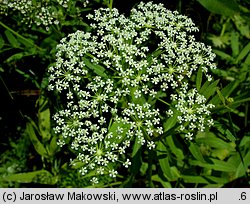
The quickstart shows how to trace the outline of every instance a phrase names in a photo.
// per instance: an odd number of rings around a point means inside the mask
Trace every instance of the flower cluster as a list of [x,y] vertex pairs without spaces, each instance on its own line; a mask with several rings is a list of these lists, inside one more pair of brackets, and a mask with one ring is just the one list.
[[197,90],[194,88],[190,90],[188,90],[188,84],[184,82],[180,89],[181,91],[177,94],[171,94],[171,98],[173,103],[173,109],[169,109],[167,112],[168,116],[173,117],[174,114],[178,115],[177,116],[178,122],[180,125],[179,130],[181,133],[185,133],[185,137],[190,140],[194,139],[193,138],[193,133],[196,130],[203,132],[205,130],[205,126],[209,127],[213,125],[213,120],[209,118],[210,113],[211,115],[210,109],[214,107],[214,105],[212,104],[205,104],[206,100],[206,99],[203,95],[199,94]]
[[[190,19],[175,12],[169,11],[160,4],[147,3],[140,3],[137,7],[132,9],[129,17],[119,14],[117,9],[102,8],[87,16],[91,22],[91,32],[78,31],[63,38],[57,48],[56,61],[55,65],[49,68],[50,76],[49,90],[55,90],[65,97],[66,104],[65,108],[54,115],[56,123],[55,132],[61,137],[57,144],[61,146],[70,143],[72,149],[77,152],[77,158],[72,161],[72,165],[80,165],[80,172],[84,175],[92,172],[95,176],[90,180],[97,184],[99,175],[108,174],[112,178],[117,175],[116,164],[121,163],[127,168],[131,163],[124,155],[126,150],[134,141],[151,149],[155,148],[154,139],[164,134],[163,123],[174,114],[178,114],[179,132],[187,138],[192,140],[192,134],[197,130],[202,131],[214,122],[209,118],[211,105],[206,103],[206,98],[188,83],[200,67],[206,78],[212,80],[208,70],[216,68],[212,62],[215,56],[211,51],[211,48],[206,46],[202,43],[196,42],[192,32],[199,30]],[[157,106],[159,100],[169,105]]]
[[[58,25],[61,17],[61,13],[63,9],[67,9],[71,2],[72,1],[66,0],[54,0],[50,1],[44,0],[37,1],[29,0],[2,0],[0,3],[0,15],[12,15],[15,11],[19,16],[20,14],[22,18],[21,22],[26,24],[30,26],[34,24],[38,26],[42,26],[46,28],[48,30],[50,25]],[[86,6],[88,2],[88,0],[80,0],[82,6]]]

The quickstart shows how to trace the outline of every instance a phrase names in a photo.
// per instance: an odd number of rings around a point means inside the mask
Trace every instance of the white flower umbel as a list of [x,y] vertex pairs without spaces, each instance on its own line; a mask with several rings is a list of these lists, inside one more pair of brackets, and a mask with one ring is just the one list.
[[30,26],[34,25],[39,26],[45,27],[48,31],[50,25],[57,25],[64,16],[62,14],[63,10],[64,10],[68,8],[70,4],[74,3],[74,5],[75,5],[77,1],[80,4],[84,7],[86,7],[89,2],[88,0],[83,0],[83,1],[75,0],[72,1],[68,0],[41,0],[37,1],[31,0],[1,0],[0,3],[0,15],[16,15],[16,14],[21,16],[21,22]]
[[[80,173],[85,175],[91,172],[96,176],[92,179],[93,183],[98,183],[98,177],[105,174],[114,179],[118,173],[116,168],[121,162],[127,169],[131,163],[124,153],[135,141],[151,150],[155,148],[155,139],[160,136],[164,136],[163,122],[177,113],[179,126],[178,130],[180,134],[184,134],[187,139],[192,140],[195,131],[202,131],[213,123],[210,117],[210,109],[212,105],[206,104],[206,99],[189,84],[192,76],[197,74],[197,70],[201,68],[208,81],[212,79],[208,70],[216,68],[212,61],[215,55],[211,52],[211,48],[206,46],[202,43],[196,42],[192,33],[198,30],[190,19],[175,12],[169,11],[160,4],[148,3],[140,3],[137,7],[133,8],[129,17],[119,14],[118,9],[101,8],[88,16],[92,30],[90,32],[78,31],[63,38],[57,47],[56,62],[54,66],[49,68],[50,76],[50,82],[49,89],[58,91],[66,100],[65,108],[54,115],[56,123],[55,131],[60,137],[58,145],[70,144],[72,149],[79,155],[71,164],[80,166]],[[156,106],[158,100],[163,101],[168,105]]]
[[[210,109],[214,107],[214,105],[212,104],[205,104],[206,100],[204,96],[199,94],[197,90],[195,88],[190,90],[188,90],[188,88],[187,84],[183,84],[185,85],[180,87],[181,92],[174,97],[172,99],[172,103],[176,111],[175,115],[176,114],[178,114],[178,122],[180,125],[179,131],[185,133],[185,137],[190,140],[194,139],[193,138],[193,132],[198,131],[196,130],[201,131],[203,132],[206,126],[210,127],[213,123],[213,119],[212,119],[208,116],[211,114]],[[170,113],[174,114],[172,110],[171,109]]]

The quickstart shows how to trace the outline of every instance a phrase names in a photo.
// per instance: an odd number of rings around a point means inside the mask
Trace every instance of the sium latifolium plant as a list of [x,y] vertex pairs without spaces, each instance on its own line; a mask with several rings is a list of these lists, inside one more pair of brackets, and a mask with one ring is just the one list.
[[69,146],[76,155],[70,163],[76,167],[83,176],[89,176],[92,183],[97,184],[101,175],[108,175],[112,178],[117,177],[122,166],[127,169],[131,165],[130,150],[135,146],[146,146],[149,150],[154,151],[159,142],[169,135],[169,131],[186,141],[194,140],[197,131],[202,132],[214,124],[209,111],[215,105],[207,103],[207,98],[201,93],[202,74],[207,81],[212,80],[208,70],[217,68],[213,62],[215,56],[212,52],[210,47],[196,41],[192,33],[198,30],[190,18],[168,10],[161,4],[154,4],[150,2],[139,4],[131,10],[130,16],[127,17],[119,13],[117,9],[103,8],[95,10],[94,14],[89,14],[91,32],[85,32],[79,30],[62,39],[57,47],[55,64],[49,68],[49,90],[58,92],[61,97],[63,106],[53,117],[56,123],[54,130],[58,137],[58,143],[61,147],[65,145]]

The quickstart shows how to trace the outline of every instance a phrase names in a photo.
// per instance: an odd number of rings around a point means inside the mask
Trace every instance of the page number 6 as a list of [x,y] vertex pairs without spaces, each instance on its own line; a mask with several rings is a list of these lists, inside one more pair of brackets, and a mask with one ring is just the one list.
[[240,199],[238,200],[246,200],[247,198],[246,192],[242,192],[240,196]]

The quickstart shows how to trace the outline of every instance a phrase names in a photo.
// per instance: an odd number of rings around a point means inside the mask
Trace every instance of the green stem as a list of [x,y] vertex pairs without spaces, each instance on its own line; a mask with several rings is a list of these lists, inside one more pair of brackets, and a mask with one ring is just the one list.
[[163,100],[159,98],[156,99],[169,106],[170,106],[170,104]]
[[110,0],[109,3],[109,8],[112,9],[113,5],[113,0]]
[[103,188],[110,187],[117,186],[122,184],[122,182],[115,182],[113,183],[101,186]]
[[223,36],[226,30],[227,24],[229,22],[230,18],[225,22],[227,23],[224,23],[220,34],[221,38]]
[[37,48],[38,50],[43,51],[43,49],[38,46],[26,38],[21,35],[15,31],[13,30],[9,27],[0,21],[0,25],[2,26],[11,32],[18,37],[22,39],[31,45]]
[[231,106],[243,103],[248,102],[250,101],[250,98],[247,98],[237,101],[231,103],[227,105],[220,105],[212,109],[212,112],[215,112],[222,109],[226,109],[225,108],[231,111],[233,110],[231,107]]
[[243,167],[245,171],[245,175],[246,179],[248,176],[248,172],[247,174],[248,169],[246,165],[245,166],[244,158],[240,149],[239,144],[240,146],[239,142],[240,144],[239,138],[236,133],[235,130],[231,115],[231,114],[229,111],[228,114],[229,124],[231,128],[231,131],[236,139],[236,150],[238,153],[240,157]]
[[246,129],[248,122],[248,104],[246,104],[245,107],[245,116],[244,125]]
[[148,170],[147,174],[149,185],[150,188],[154,188],[154,185],[152,181],[152,172],[153,158],[153,152],[154,151],[150,150],[148,152],[149,161],[148,163],[149,167],[148,165]]
[[180,124],[175,124],[175,126],[166,131],[164,131],[164,134],[159,136],[160,137],[155,137],[153,140],[153,141],[157,141],[162,140],[162,139],[168,137],[166,136],[172,135],[176,133],[176,130],[179,125]]
[[52,25],[52,29],[56,32],[58,36],[60,36],[61,39],[62,37],[62,33],[61,33],[58,25]]
[[[14,98],[11,93],[6,84],[2,77],[0,75],[0,80],[1,80],[5,88],[9,95],[9,96],[13,102],[15,102],[14,99]],[[18,110],[18,111],[22,118],[24,118],[24,116],[21,111],[22,110]]]
[[183,1],[179,0],[178,5],[178,10],[181,14],[182,10],[182,2]]
[[15,100],[14,99],[6,84],[0,75],[0,78],[3,84],[11,99],[11,100]]
[[1,49],[0,53],[2,53],[9,50],[13,49],[13,47],[8,47],[10,48]]

